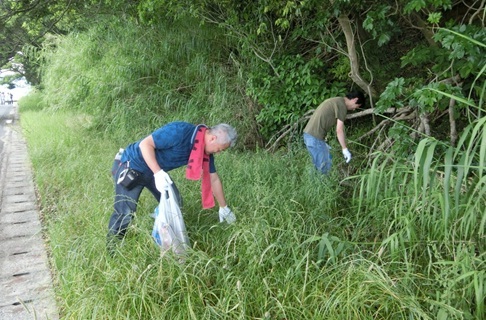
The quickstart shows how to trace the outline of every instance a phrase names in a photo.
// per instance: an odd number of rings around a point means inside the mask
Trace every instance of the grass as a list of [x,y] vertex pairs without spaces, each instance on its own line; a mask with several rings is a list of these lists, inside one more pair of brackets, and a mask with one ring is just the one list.
[[303,147],[295,149],[293,154],[230,151],[217,156],[218,171],[223,179],[228,199],[238,218],[238,222],[230,226],[218,223],[217,210],[202,210],[199,198],[199,183],[183,179],[183,169],[173,173],[185,201],[183,213],[193,247],[184,265],[169,255],[162,257],[151,237],[153,219],[149,217],[158,203],[147,193],[143,193],[137,215],[117,255],[112,259],[105,253],[105,237],[112,208],[113,189],[110,171],[112,159],[119,146],[106,137],[92,133],[90,116],[69,112],[25,111],[21,118],[35,172],[56,280],[56,291],[63,318],[144,319],[162,318],[181,319],[319,318],[338,319],[434,319],[439,313],[460,319],[466,313],[479,315],[484,312],[484,215],[476,215],[472,224],[464,221],[471,211],[463,210],[448,222],[452,229],[448,232],[441,226],[444,222],[440,207],[442,192],[429,189],[425,198],[412,188],[407,198],[399,192],[405,183],[411,186],[422,180],[419,170],[403,170],[396,164],[394,174],[381,169],[379,163],[355,185],[364,193],[355,200],[339,198],[347,192],[334,175],[324,180],[311,174],[309,160]]
[[[218,122],[230,122],[235,118],[254,113],[242,100],[242,80],[234,76],[234,67],[226,62],[223,38],[220,32],[192,21],[167,23],[151,28],[145,28],[132,21],[118,18],[108,18],[101,23],[95,24],[88,31],[66,36],[57,36],[57,45],[50,50],[44,50],[42,58],[45,62],[42,71],[44,102],[53,110],[76,110],[80,113],[93,115],[93,129],[110,133],[113,138],[125,141],[133,136],[133,130],[141,129],[134,134],[146,134],[145,127],[157,128],[159,124],[177,120],[214,124]],[[241,120],[239,133],[241,138],[250,137],[249,125]],[[125,135],[120,128],[126,128]]]

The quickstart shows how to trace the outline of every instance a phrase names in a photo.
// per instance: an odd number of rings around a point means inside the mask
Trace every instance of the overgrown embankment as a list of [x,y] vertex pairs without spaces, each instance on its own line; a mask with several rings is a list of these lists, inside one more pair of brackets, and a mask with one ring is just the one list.
[[[113,183],[110,176],[111,161],[119,147],[143,137],[162,124],[175,119],[211,124],[222,121],[233,123],[240,133],[242,145],[254,141],[253,114],[241,91],[242,77],[225,59],[226,44],[215,30],[185,25],[160,26],[151,30],[115,20],[86,32],[56,39],[56,49],[46,53],[44,89],[21,102],[21,122],[28,142],[45,221],[56,281],[56,293],[64,319],[480,319],[485,313],[486,279],[485,267],[486,181],[484,174],[486,141],[485,118],[471,122],[455,147],[424,138],[408,157],[375,153],[369,164],[356,156],[347,168],[336,156],[333,174],[325,179],[312,173],[310,159],[300,143],[294,144],[288,149],[272,154],[259,149],[227,151],[217,156],[217,165],[229,202],[238,218],[234,225],[218,224],[217,210],[201,210],[199,184],[185,179],[183,169],[172,173],[185,201],[183,212],[193,249],[183,265],[168,256],[162,257],[150,236],[153,220],[150,215],[158,203],[148,194],[143,193],[135,219],[117,256],[110,258],[105,251],[105,237],[113,199]],[[345,169],[359,174],[346,176]]]

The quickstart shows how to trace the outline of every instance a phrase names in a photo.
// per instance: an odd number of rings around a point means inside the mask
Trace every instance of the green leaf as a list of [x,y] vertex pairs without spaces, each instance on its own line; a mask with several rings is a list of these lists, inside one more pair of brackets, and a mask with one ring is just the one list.
[[440,12],[434,12],[429,14],[427,21],[433,24],[437,24],[439,23],[441,18],[442,18],[442,13]]
[[[486,43],[482,42],[480,42],[467,36],[449,29],[443,28],[441,28],[439,29],[451,33],[470,41],[476,45],[486,48]],[[464,31],[465,30],[465,26],[463,24],[460,29],[460,30]]]
[[391,35],[388,33],[382,33],[379,38],[378,43],[379,46],[381,46],[389,42],[391,38]]
[[363,28],[368,31],[370,31],[372,30],[374,26],[373,23],[374,19],[370,16],[368,15],[364,21],[363,24]]
[[426,7],[426,5],[425,0],[413,0],[409,2],[408,2],[404,9],[404,12],[407,13],[412,13],[410,12],[415,11],[417,12]]
[[465,104],[469,106],[473,107],[477,106],[474,103],[469,101],[464,98],[442,91],[433,88],[427,87],[423,89],[426,90],[430,90],[441,94],[445,96],[455,100],[458,102]]

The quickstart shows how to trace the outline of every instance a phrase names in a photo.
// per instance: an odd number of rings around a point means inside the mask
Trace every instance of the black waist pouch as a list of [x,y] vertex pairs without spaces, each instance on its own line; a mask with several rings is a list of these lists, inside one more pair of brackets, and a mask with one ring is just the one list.
[[141,173],[133,169],[126,167],[120,174],[117,181],[117,184],[121,185],[127,189],[127,190],[131,190],[137,183],[141,175]]

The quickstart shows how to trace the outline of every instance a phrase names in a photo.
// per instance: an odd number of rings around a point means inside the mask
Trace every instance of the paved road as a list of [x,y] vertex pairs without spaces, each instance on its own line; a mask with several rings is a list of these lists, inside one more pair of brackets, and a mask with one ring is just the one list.
[[[5,132],[5,126],[9,124],[6,122],[11,122],[12,120],[13,114],[12,116],[11,112],[14,112],[12,106],[10,105],[1,105],[0,103],[0,155],[4,154],[3,153],[4,142]],[[2,161],[0,161],[0,171],[1,169]]]
[[17,109],[15,105],[0,105],[0,320],[46,319],[59,320],[58,310],[55,302],[51,276],[45,247],[42,235],[42,231],[33,183],[31,166],[25,142],[21,134],[20,127],[18,123]]

